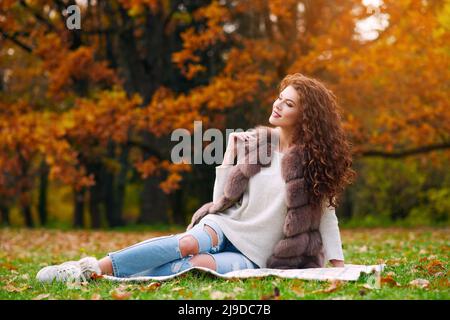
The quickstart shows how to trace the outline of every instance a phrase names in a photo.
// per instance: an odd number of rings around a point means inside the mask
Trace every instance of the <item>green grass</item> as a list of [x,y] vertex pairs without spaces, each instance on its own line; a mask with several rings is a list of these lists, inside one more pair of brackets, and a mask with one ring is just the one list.
[[[389,228],[363,229],[341,229],[346,263],[361,264],[385,263],[387,266],[381,275],[382,283],[377,289],[375,275],[364,275],[354,282],[331,283],[326,281],[314,281],[283,279],[275,277],[227,280],[219,279],[203,273],[189,273],[175,279],[157,284],[144,283],[138,284],[124,284],[109,282],[104,279],[99,279],[83,285],[74,286],[58,283],[43,285],[34,279],[37,272],[43,266],[81,258],[87,255],[93,255],[99,258],[107,253],[148,238],[164,234],[164,232],[135,231],[131,232],[115,231],[74,231],[11,229],[0,229],[0,299],[112,299],[116,298],[139,299],[309,299],[449,299],[449,228]],[[424,279],[429,282],[425,288],[415,286],[409,283],[416,279]],[[169,233],[180,232],[183,230],[170,230]]]

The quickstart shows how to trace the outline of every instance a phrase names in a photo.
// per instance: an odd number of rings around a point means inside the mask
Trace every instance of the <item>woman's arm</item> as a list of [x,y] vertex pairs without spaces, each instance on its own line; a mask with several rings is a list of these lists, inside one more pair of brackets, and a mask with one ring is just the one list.
[[213,202],[217,202],[224,193],[224,189],[225,183],[230,172],[230,169],[234,166],[230,165],[224,165],[222,164],[221,166],[217,166],[215,171],[216,173],[213,192]]
[[[255,137],[254,132],[240,132],[236,133],[232,133],[230,134],[227,146],[222,164],[220,166],[216,166],[216,177],[214,185],[213,196],[213,202],[216,202],[223,194],[224,186],[231,169],[234,165],[235,159],[238,155],[237,148],[242,145],[243,142],[247,140]],[[238,163],[239,163],[241,159],[240,160],[238,156]]]
[[327,205],[322,216],[319,229],[322,237],[323,244],[325,256],[326,261],[330,261],[331,264],[335,267],[344,267],[344,257],[342,248],[342,244],[338,224],[338,220],[336,216],[334,207],[329,207]]
[[223,161],[221,165],[216,167],[215,171],[216,175],[213,192],[213,202],[216,202],[223,194],[224,186],[231,168],[232,168],[234,164],[234,160],[236,156],[235,151],[235,139],[232,134],[230,136],[227,147],[225,152]]

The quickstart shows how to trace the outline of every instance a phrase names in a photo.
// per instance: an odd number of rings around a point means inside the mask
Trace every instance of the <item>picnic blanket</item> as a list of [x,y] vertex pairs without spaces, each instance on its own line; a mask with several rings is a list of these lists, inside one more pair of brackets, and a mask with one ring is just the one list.
[[210,269],[201,267],[193,267],[182,271],[178,273],[166,276],[145,276],[122,278],[104,275],[103,278],[108,280],[122,282],[164,281],[174,278],[186,273],[202,273],[220,278],[226,279],[249,278],[273,276],[284,278],[315,280],[331,280],[354,281],[358,280],[362,273],[375,273],[379,275],[385,267],[385,264],[373,265],[363,265],[345,264],[344,267],[315,268],[301,269],[272,269],[266,268],[237,270],[222,274]]

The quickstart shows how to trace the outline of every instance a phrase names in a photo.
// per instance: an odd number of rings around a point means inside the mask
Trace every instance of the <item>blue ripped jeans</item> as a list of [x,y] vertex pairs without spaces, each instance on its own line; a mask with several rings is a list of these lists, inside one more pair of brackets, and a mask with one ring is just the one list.
[[[214,258],[217,272],[223,274],[234,270],[259,268],[258,266],[241,253],[225,236],[219,226],[212,220],[203,219],[191,229],[183,233],[149,239],[115,252],[107,253],[112,261],[113,271],[114,276],[119,277],[146,276],[165,276],[177,273],[194,266],[191,264],[192,255],[182,257],[179,242],[181,238],[187,235],[191,235],[197,240],[199,249],[198,254],[208,254]],[[214,247],[210,235],[204,228],[205,224],[212,228],[216,232],[218,240],[218,244]]]

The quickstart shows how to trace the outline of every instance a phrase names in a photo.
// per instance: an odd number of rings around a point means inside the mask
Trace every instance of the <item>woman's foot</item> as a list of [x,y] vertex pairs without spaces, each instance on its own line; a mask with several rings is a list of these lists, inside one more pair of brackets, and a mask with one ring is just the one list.
[[41,282],[48,282],[57,281],[64,282],[73,281],[78,282],[87,281],[91,279],[94,274],[101,275],[101,270],[99,266],[98,261],[95,257],[86,257],[76,261],[71,261],[65,262],[59,265],[49,266],[43,268],[36,274],[36,279]]

